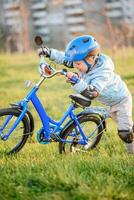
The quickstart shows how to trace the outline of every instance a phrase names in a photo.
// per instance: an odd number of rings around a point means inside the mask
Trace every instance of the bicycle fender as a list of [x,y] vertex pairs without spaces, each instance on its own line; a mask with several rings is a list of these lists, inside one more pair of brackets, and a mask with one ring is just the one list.
[[28,109],[26,115],[27,113],[28,117],[30,122],[30,127],[31,137],[33,135],[34,127],[35,127],[34,124],[34,119],[32,114]]
[[[87,112],[83,111],[81,112],[76,115],[77,117],[77,119],[79,119],[84,115],[95,115],[99,117],[102,122],[103,128],[105,131],[106,129],[106,125],[105,118],[98,114],[98,113],[89,112],[85,111]],[[69,120],[65,126],[63,128],[59,136],[62,137],[62,133],[63,134],[65,130],[67,130],[70,125],[74,123],[74,120],[70,119],[72,120]]]
[[78,112],[78,116],[84,114],[88,114],[89,115],[93,114],[97,116],[101,119],[103,126],[104,130],[106,130],[106,123],[105,119],[109,117],[108,113],[104,110],[106,109],[102,109],[101,111],[101,108],[98,108],[94,107],[96,108],[91,107],[89,108],[88,108],[83,111],[79,113]]

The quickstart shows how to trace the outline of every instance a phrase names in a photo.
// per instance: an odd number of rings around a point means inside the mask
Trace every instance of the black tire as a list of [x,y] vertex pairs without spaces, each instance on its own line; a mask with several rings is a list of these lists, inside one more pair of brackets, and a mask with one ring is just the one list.
[[[102,134],[104,130],[104,128],[101,122],[101,120],[99,116],[90,114],[85,114],[80,116],[79,115],[78,120],[82,127],[82,123],[86,123],[86,121],[90,128],[91,123],[94,123],[97,129],[98,130],[94,129],[92,129],[97,131],[96,137],[92,139],[92,142],[90,138],[90,143],[91,143],[89,148],[88,149],[88,150],[93,149],[97,146],[101,138]],[[60,154],[64,154],[68,153],[73,152],[72,149],[72,147],[77,149],[79,147],[78,151],[82,151],[85,152],[85,148],[84,150],[83,145],[79,145],[74,143],[74,144],[65,143],[59,142],[59,152]],[[73,122],[75,121],[71,121],[65,128],[61,133],[60,136],[62,139],[69,139],[69,133],[73,131],[73,130],[76,126],[77,125]],[[86,136],[90,136],[90,132],[89,135]],[[84,133],[85,135],[85,130]],[[67,146],[68,144],[68,148]]]
[[[20,151],[25,144],[30,134],[30,126],[29,121],[26,115],[24,117],[13,132],[11,134],[8,139],[4,141],[4,140],[1,139],[0,144],[0,152],[5,153],[3,154],[9,155],[14,154]],[[17,119],[21,112],[20,110],[16,110],[15,108],[7,108],[5,109],[1,109],[0,112],[0,128],[1,128],[4,121],[7,117],[8,115],[12,115],[13,116],[9,123],[7,125],[2,132],[1,134],[5,135],[13,124],[16,119]],[[19,128],[19,132],[18,130]]]

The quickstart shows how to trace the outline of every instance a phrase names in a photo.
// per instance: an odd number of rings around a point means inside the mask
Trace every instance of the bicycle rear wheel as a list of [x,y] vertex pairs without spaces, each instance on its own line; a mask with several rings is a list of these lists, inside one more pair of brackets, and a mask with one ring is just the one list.
[[[1,139],[0,144],[0,152],[5,154],[8,155],[14,154],[20,151],[25,144],[30,134],[30,126],[29,121],[27,117],[28,116],[24,116],[24,117],[20,122],[13,132],[11,134],[7,140],[5,140]],[[7,108],[5,109],[0,110],[0,135],[2,139],[8,132],[20,114],[22,112],[13,108]],[[6,126],[5,127],[4,125],[7,119],[10,119]],[[3,127],[4,126],[4,129]]]
[[[101,119],[98,117],[94,115],[90,114],[84,114],[86,115],[81,115],[78,119],[79,122],[84,133],[89,140],[89,144],[88,149],[85,149],[83,145],[81,145],[77,144],[77,142],[77,140],[79,140],[81,139],[81,135],[79,134],[77,134],[76,138],[71,136],[70,137],[70,133],[75,133],[76,125],[77,124],[73,122],[75,121],[72,121],[69,126],[67,126],[61,134],[60,136],[62,139],[73,140],[75,141],[74,144],[66,143],[59,142],[59,152],[60,154],[64,154],[72,152],[74,153],[77,152],[85,152],[88,150],[95,148],[98,144],[101,138],[102,134],[104,130],[104,128],[101,122]],[[93,136],[90,134],[94,133]]]

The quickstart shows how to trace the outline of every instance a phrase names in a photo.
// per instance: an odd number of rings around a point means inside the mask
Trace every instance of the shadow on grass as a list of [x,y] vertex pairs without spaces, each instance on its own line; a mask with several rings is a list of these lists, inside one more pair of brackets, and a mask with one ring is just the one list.
[[125,80],[129,80],[133,79],[134,81],[134,74],[128,74],[130,75],[125,75],[121,77]]

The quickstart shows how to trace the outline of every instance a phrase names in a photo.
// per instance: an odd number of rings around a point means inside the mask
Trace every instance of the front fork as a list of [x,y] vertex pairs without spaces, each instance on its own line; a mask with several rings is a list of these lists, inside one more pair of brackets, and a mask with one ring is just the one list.
[[16,120],[10,129],[7,133],[8,134],[4,134],[3,136],[2,132],[12,118],[14,116],[10,115],[8,116],[5,121],[3,125],[0,129],[0,135],[2,140],[7,140],[11,134],[18,125],[25,115],[27,111],[27,106],[28,108],[27,103],[24,99],[24,101],[18,102],[17,106],[21,108],[23,108],[19,116],[19,118],[18,116]]

